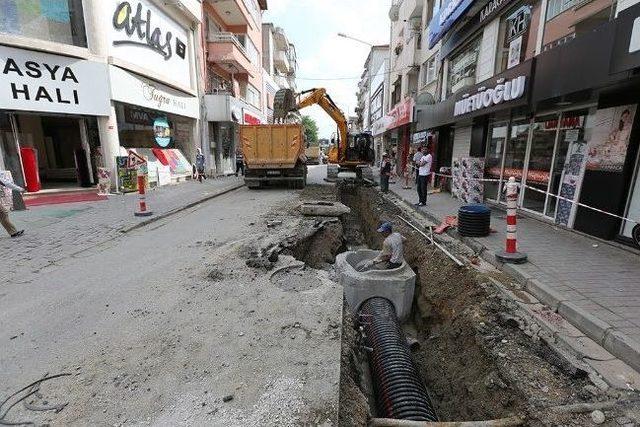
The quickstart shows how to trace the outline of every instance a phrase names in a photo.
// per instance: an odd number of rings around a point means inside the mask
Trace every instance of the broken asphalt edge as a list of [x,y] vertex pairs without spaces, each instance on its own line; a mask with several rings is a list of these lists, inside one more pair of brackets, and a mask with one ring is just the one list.
[[139,222],[131,226],[125,227],[119,230],[122,234],[128,233],[160,220],[166,218],[193,207],[199,204],[210,200],[236,190],[245,186],[244,182],[239,182],[226,187],[225,187],[220,190],[207,195],[185,205],[170,210],[154,216],[148,219]]
[[[608,323],[598,318],[570,301],[566,296],[552,288],[542,281],[532,276],[519,265],[501,263],[496,260],[493,251],[475,238],[461,236],[455,228],[446,232],[450,236],[460,241],[470,248],[484,260],[515,279],[524,286],[526,290],[543,303],[559,314],[586,335],[612,354],[620,359],[640,373],[640,344]],[[403,204],[432,222],[439,225],[443,220],[430,212],[416,207],[405,201],[401,196],[390,189],[398,202]]]

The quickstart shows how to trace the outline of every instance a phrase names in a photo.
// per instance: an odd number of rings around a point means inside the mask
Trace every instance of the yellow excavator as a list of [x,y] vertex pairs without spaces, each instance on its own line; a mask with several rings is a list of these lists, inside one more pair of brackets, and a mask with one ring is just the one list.
[[327,178],[336,179],[340,171],[355,171],[358,178],[372,178],[371,166],[375,159],[372,133],[350,133],[346,117],[331,98],[324,88],[316,88],[301,92],[297,95],[290,89],[282,89],[277,92],[274,99],[274,123],[285,123],[299,120],[299,111],[313,105],[318,105],[336,122],[338,130],[338,140],[333,140],[328,156]]

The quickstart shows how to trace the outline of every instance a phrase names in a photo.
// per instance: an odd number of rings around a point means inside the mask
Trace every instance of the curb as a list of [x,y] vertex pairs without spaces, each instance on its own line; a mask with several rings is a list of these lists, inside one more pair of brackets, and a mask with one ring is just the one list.
[[191,208],[199,204],[241,188],[245,186],[244,182],[240,183],[237,183],[221,190],[203,197],[195,201],[189,203],[183,206],[178,207],[138,223],[131,226],[120,229],[120,233],[125,234],[145,226],[183,211]]
[[[606,322],[598,318],[570,301],[560,292],[553,290],[540,280],[523,269],[518,265],[512,264],[504,264],[497,261],[492,251],[476,239],[462,236],[455,230],[448,230],[446,234],[460,241],[474,251],[484,260],[521,283],[530,294],[559,314],[571,324],[612,354],[620,359],[640,373],[640,343],[635,341]],[[432,222],[439,224],[443,220],[428,212],[417,208],[407,202],[391,188],[390,190],[397,199]]]

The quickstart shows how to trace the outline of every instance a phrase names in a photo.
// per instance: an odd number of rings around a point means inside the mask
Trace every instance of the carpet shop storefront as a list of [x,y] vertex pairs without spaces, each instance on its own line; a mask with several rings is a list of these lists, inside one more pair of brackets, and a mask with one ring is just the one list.
[[107,68],[106,64],[64,56],[5,46],[0,46],[0,170],[8,178],[23,186],[31,193],[81,187],[90,187],[97,183],[97,168],[101,164],[96,116],[108,116],[110,107]]

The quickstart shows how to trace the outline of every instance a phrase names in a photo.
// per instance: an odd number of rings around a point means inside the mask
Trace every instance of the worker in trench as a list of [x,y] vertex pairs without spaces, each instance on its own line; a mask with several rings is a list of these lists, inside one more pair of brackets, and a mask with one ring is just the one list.
[[406,239],[399,232],[393,232],[393,225],[389,222],[383,222],[377,230],[384,238],[382,249],[378,255],[371,260],[364,261],[358,268],[359,271],[363,271],[371,269],[395,269],[400,267],[403,262],[403,244]]

